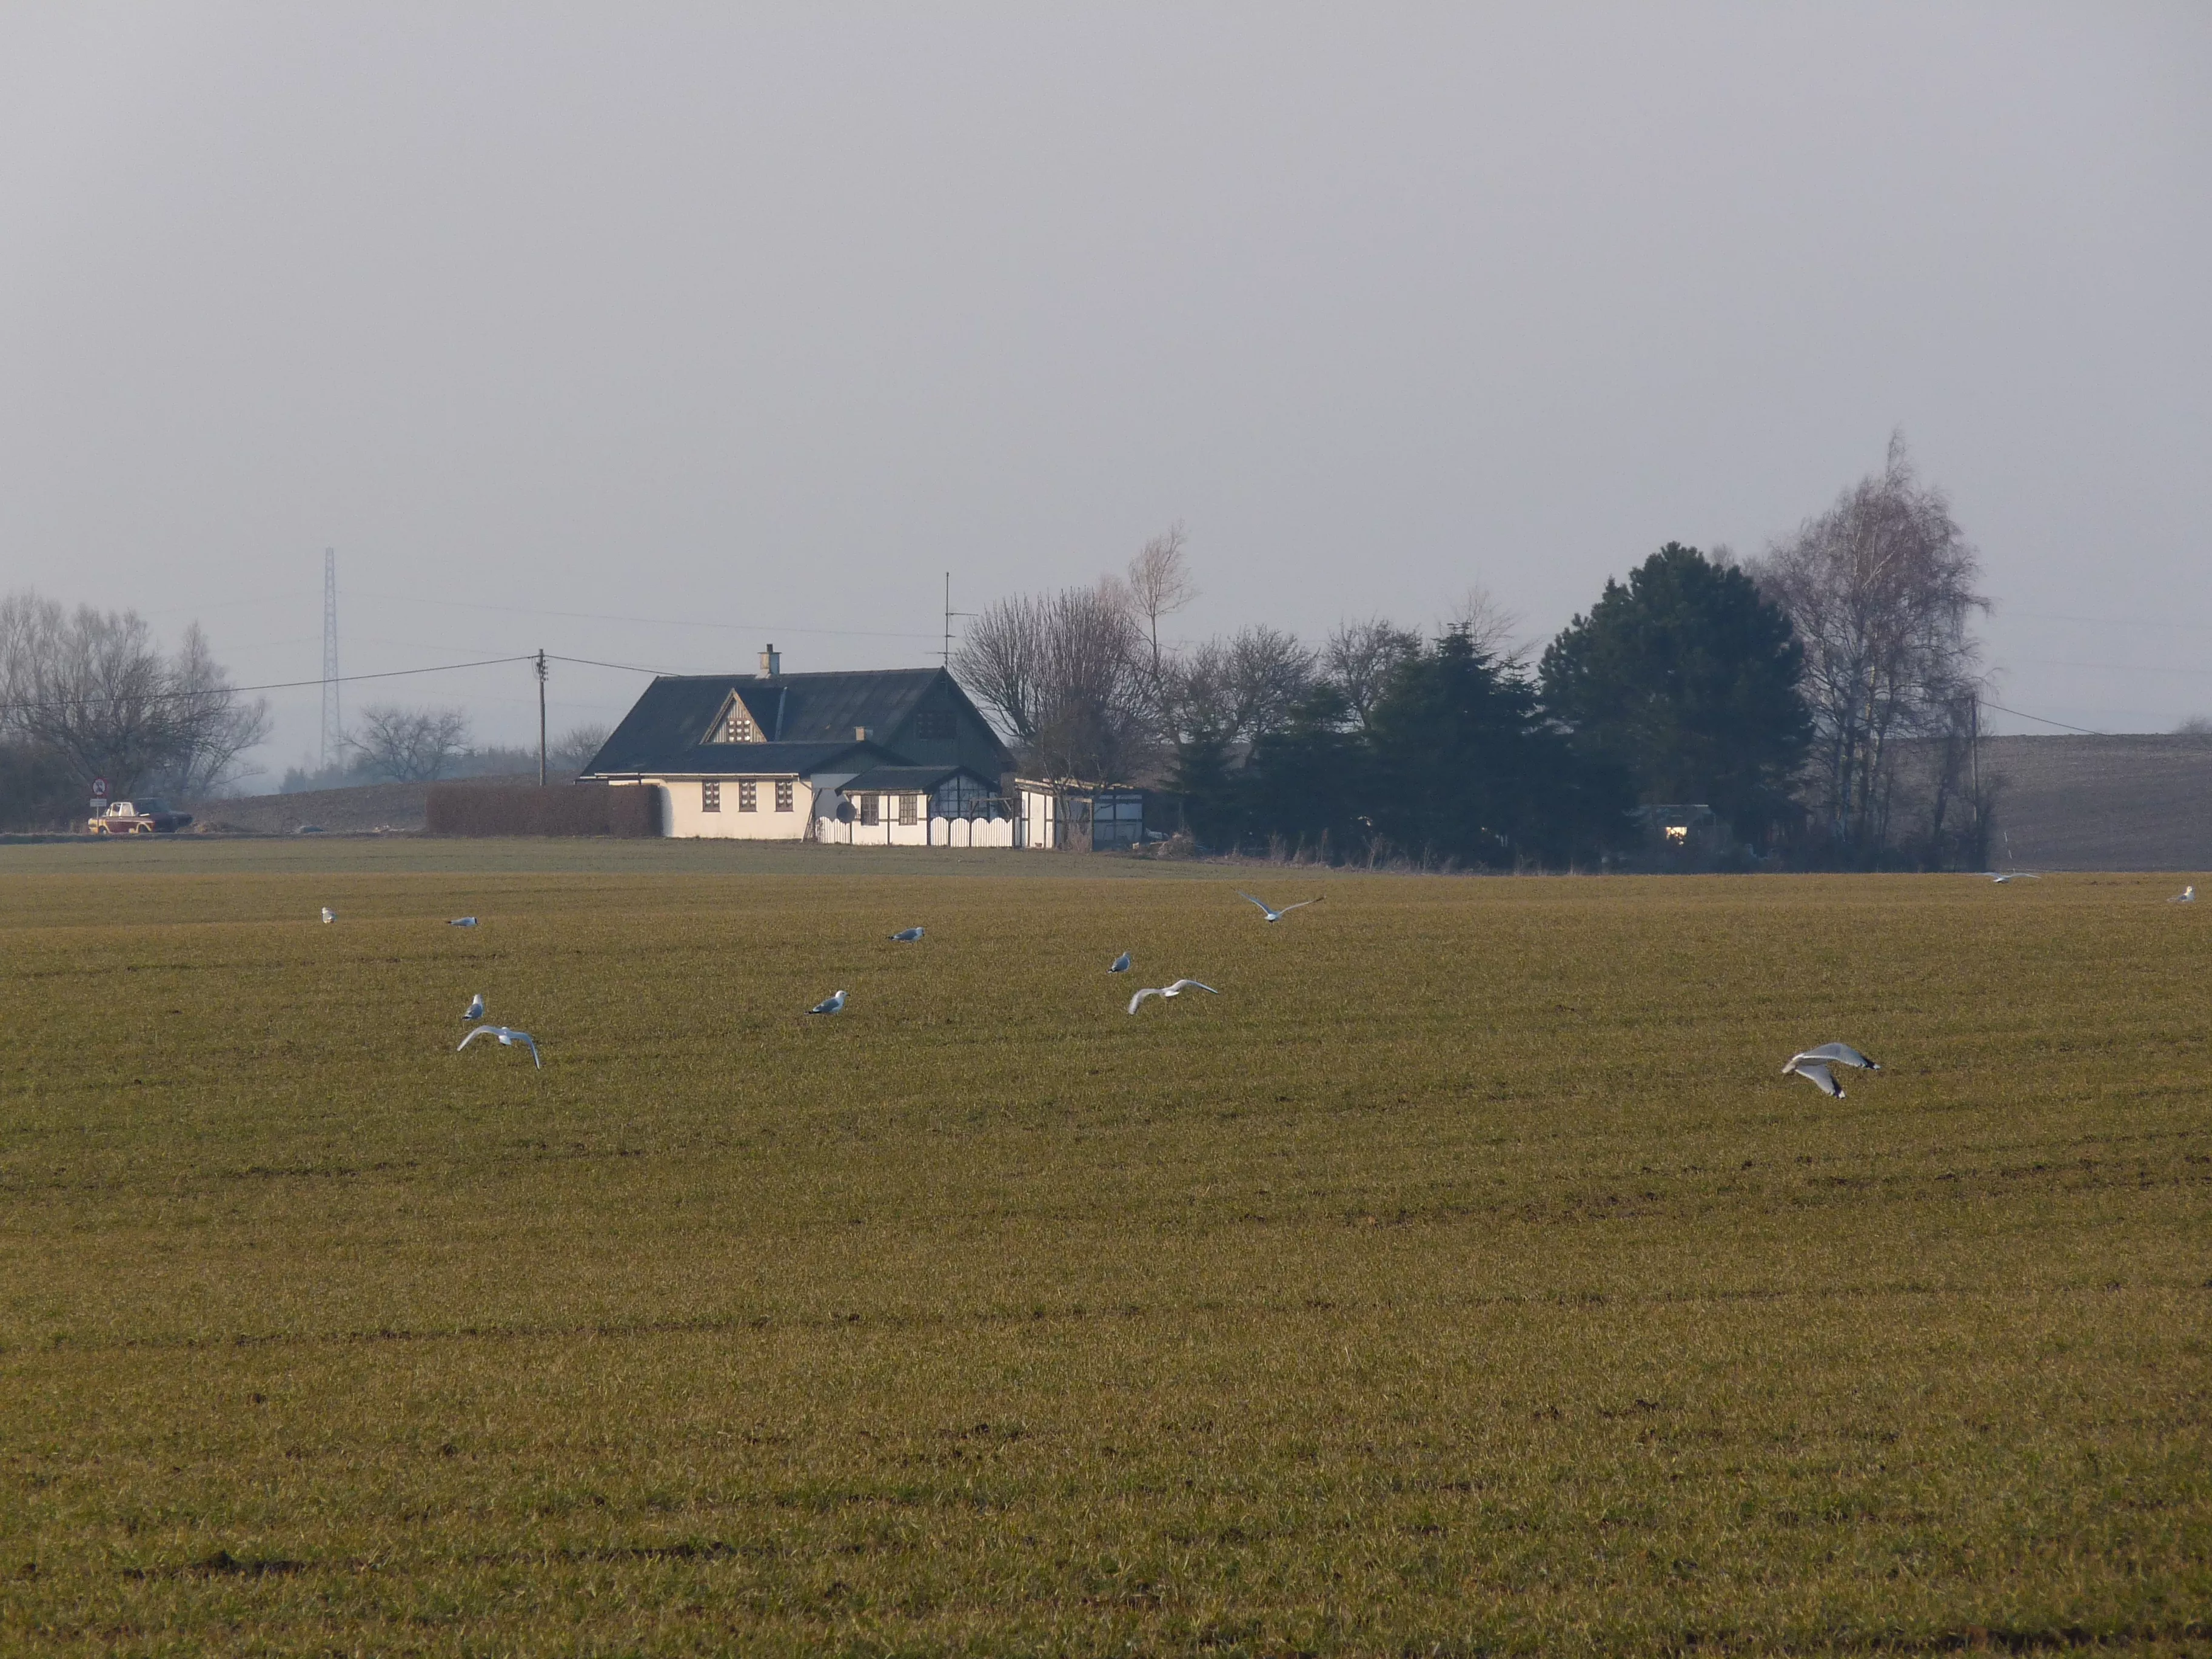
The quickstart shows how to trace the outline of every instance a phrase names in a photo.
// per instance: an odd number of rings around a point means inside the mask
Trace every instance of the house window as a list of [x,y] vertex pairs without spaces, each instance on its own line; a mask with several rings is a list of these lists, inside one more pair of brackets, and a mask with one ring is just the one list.
[[778,813],[793,811],[794,805],[794,786],[791,781],[781,781],[776,783],[775,788],[775,809]]
[[903,826],[912,826],[917,823],[917,808],[921,797],[916,794],[902,793],[898,796],[899,808],[898,823]]
[[916,739],[936,740],[951,739],[957,735],[955,715],[948,711],[925,711],[916,714],[913,722],[913,735]]
[[878,799],[876,794],[865,793],[860,797],[860,822],[864,825],[873,825],[878,823]]
[[757,808],[757,784],[752,781],[743,781],[738,783],[738,811],[741,812],[755,812]]
[[702,783],[702,812],[718,813],[720,810],[720,783],[717,781],[706,781]]
[[750,743],[758,740],[758,732],[749,714],[741,703],[733,702],[725,722],[722,741],[728,743]]

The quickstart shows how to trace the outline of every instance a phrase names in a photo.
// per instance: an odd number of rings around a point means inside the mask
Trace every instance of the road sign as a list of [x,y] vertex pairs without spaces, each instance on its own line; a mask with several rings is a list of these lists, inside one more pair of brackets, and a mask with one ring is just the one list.
[[94,797],[104,799],[109,795],[109,786],[106,778],[95,778],[93,782],[92,790]]

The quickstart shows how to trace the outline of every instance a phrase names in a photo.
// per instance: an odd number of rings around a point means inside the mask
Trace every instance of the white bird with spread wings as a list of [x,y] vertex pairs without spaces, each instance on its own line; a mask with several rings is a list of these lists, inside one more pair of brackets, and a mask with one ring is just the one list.
[[1876,1072],[1883,1069],[1878,1063],[1848,1044],[1834,1042],[1795,1054],[1782,1070],[1784,1077],[1794,1074],[1804,1077],[1827,1095],[1839,1100],[1845,1097],[1845,1091],[1835,1077],[1833,1068],[1838,1066]]
[[1139,990],[1132,998],[1128,1006],[1128,1012],[1132,1016],[1138,1012],[1140,1006],[1148,999],[1156,997],[1169,1000],[1175,999],[1188,990],[1196,990],[1218,994],[1214,988],[1188,978],[1182,978],[1164,988],[1148,988]]
[[1278,922],[1292,911],[1321,902],[1319,897],[1297,902],[1276,909],[1257,898],[1237,889],[1239,896],[1252,903],[1262,912],[1265,921],[1271,924]]
[[542,1060],[533,1037],[527,1032],[502,1026],[485,1024],[477,1026],[465,1036],[456,1052],[464,1049],[478,1038],[488,1036],[494,1036],[501,1046],[526,1046],[532,1053],[534,1063],[542,1070]]

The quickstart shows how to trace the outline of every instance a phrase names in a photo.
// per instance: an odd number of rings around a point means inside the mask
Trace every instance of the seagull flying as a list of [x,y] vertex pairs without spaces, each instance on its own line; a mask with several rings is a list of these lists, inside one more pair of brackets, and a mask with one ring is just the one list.
[[2020,879],[2040,879],[2037,872],[1988,872],[1994,884],[2000,884]]
[[1150,988],[1139,990],[1132,998],[1128,1006],[1128,1012],[1132,1016],[1137,1013],[1140,1006],[1146,999],[1153,997],[1172,1000],[1186,991],[1194,989],[1218,994],[1215,988],[1188,978],[1182,978],[1164,988]]
[[2194,902],[2196,896],[2193,884],[2184,886],[2184,890],[2168,902]]
[[475,928],[478,924],[477,918],[472,915],[449,920],[448,925],[459,927]]
[[808,1012],[812,1015],[831,1015],[842,1012],[846,1006],[847,992],[841,988],[830,997],[810,1009]]
[[902,930],[888,937],[894,942],[918,942],[924,937],[924,928],[917,926]]
[[1133,965],[1130,953],[1125,951],[1118,956],[1107,970],[1110,974],[1119,974],[1129,971]]
[[334,922],[336,919],[336,913],[328,907],[323,907],[320,911],[320,918],[322,922],[326,925]]
[[1839,1100],[1845,1097],[1845,1091],[1834,1077],[1832,1068],[1838,1066],[1875,1072],[1881,1071],[1881,1065],[1847,1044],[1833,1042],[1794,1055],[1783,1069],[1783,1076],[1801,1075],[1814,1084],[1822,1092]]
[[542,1060],[533,1037],[526,1032],[499,1025],[480,1025],[468,1033],[455,1052],[464,1049],[477,1038],[489,1035],[495,1036],[501,1046],[513,1046],[520,1044],[528,1047],[532,1054],[534,1063],[542,1070]]
[[1300,902],[1278,909],[1273,908],[1259,899],[1239,890],[1238,896],[1253,903],[1262,911],[1265,921],[1271,924],[1277,922],[1294,909],[1320,902],[1319,898]]

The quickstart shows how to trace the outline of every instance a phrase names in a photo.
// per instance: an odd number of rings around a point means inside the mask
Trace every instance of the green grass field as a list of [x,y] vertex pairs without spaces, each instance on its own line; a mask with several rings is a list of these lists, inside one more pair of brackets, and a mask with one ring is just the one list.
[[[2167,905],[2178,878],[2081,877],[2000,888],[1969,878],[1430,879],[1144,866],[1059,858],[349,842],[0,848],[0,1648],[147,1652],[1395,1653],[2212,1649],[2212,905]],[[1839,1037],[1885,1060],[1839,1103],[1777,1072],[1795,1047]],[[453,1050],[473,990],[545,1051]],[[1128,990],[1182,974],[1221,988],[1125,1014]],[[1268,928],[1232,889],[1327,900]],[[853,1005],[834,1020],[800,1012],[840,986]]]

